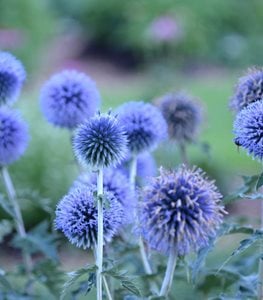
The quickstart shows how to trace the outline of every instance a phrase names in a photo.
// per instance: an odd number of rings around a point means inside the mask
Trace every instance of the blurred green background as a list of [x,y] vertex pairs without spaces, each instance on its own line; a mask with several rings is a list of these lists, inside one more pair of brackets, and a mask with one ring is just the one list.
[[[18,189],[28,188],[39,191],[42,196],[50,198],[55,205],[67,190],[77,174],[70,143],[70,133],[52,126],[45,121],[39,109],[39,92],[44,81],[54,72],[67,68],[73,68],[86,72],[96,81],[103,98],[102,109],[114,108],[127,100],[141,99],[151,101],[170,91],[185,90],[197,97],[204,103],[205,117],[199,144],[189,146],[190,162],[204,168],[210,176],[215,178],[224,195],[240,182],[236,175],[245,174],[254,174],[260,170],[259,164],[246,155],[242,150],[238,151],[233,143],[232,126],[233,116],[228,107],[228,103],[238,78],[249,66],[262,65],[263,41],[262,35],[263,5],[262,0],[186,0],[182,1],[164,0],[135,0],[131,1],[115,0],[39,0],[0,0],[0,49],[12,52],[24,62],[28,72],[28,79],[20,100],[15,106],[21,110],[30,127],[31,139],[28,150],[22,159],[10,168]],[[171,145],[166,142],[154,153],[159,164],[171,168],[175,167],[179,162],[176,145]],[[35,223],[40,216],[27,207],[26,212],[28,225]]]

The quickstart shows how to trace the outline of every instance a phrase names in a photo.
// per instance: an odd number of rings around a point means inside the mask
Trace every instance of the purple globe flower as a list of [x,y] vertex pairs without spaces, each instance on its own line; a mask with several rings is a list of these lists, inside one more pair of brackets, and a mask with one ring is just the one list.
[[195,139],[199,129],[199,126],[202,120],[202,108],[200,104],[193,98],[184,93],[180,92],[178,93],[171,93],[166,95],[160,100],[160,104],[161,110],[166,121],[168,125],[168,130],[170,138],[175,140],[180,143],[191,142]]
[[100,95],[94,82],[87,76],[83,73],[80,73],[76,71],[63,71],[63,72],[53,75],[46,83],[41,91],[40,102],[44,115],[48,121],[54,125],[70,129],[74,129],[76,127],[86,119],[94,115],[98,108],[100,101]]
[[147,151],[152,150],[157,147],[157,145],[167,137],[167,125],[159,109],[151,104],[142,102],[132,102],[134,101],[123,104],[118,110],[119,118],[121,123],[124,127],[127,133],[128,139],[128,146],[131,152],[131,153],[138,154]]
[[106,167],[120,163],[124,159],[127,152],[127,138],[124,129],[118,121],[116,117],[110,114],[99,114],[87,121],[79,127],[73,141],[73,145],[76,156],[79,160],[95,168]]
[[[96,244],[97,238],[98,212],[95,204],[97,200],[93,197],[96,190],[95,186],[91,187],[79,186],[72,190],[61,200],[57,206],[56,212],[55,226],[57,230],[61,230],[71,243],[84,249],[91,248]],[[103,195],[107,198],[108,204],[106,209],[105,207],[103,211],[104,217],[103,222],[104,238],[104,242],[110,242],[113,236],[116,234],[123,223],[123,210],[122,206],[111,193],[107,192]]]
[[258,101],[248,105],[245,109],[244,107],[237,115],[234,124],[234,133],[235,137],[234,141],[236,145],[244,148],[248,153],[261,160],[262,160],[263,156],[263,101]]
[[[124,218],[124,223],[132,223],[134,220],[134,210],[137,205],[137,201],[135,193],[130,187],[128,179],[121,171],[117,169],[110,168],[104,170],[103,175],[103,181],[104,191],[112,193],[117,200],[122,205],[124,212],[125,217]],[[96,185],[97,181],[97,177],[95,173],[91,174],[92,175],[86,174],[82,175],[77,179],[73,185],[74,187],[81,186],[85,186]]]
[[153,178],[152,182],[143,190],[142,195],[143,201],[140,214],[140,218],[142,235],[148,243],[150,247],[166,254],[173,248],[177,251],[180,256],[186,255],[192,250],[196,251],[207,244],[210,238],[215,236],[217,229],[223,220],[224,208],[220,203],[221,196],[213,182],[208,180],[200,169],[188,169],[182,165],[177,171],[169,172],[161,169],[161,173],[159,177]]
[[0,52],[0,105],[7,104],[11,104],[16,101],[18,97],[23,83],[26,77],[26,73],[24,68],[21,62],[15,58],[12,54],[5,52]]
[[4,166],[12,163],[18,159],[25,151],[27,147],[29,138],[27,125],[21,118],[17,112],[12,111],[5,108],[0,108],[0,166]]
[[230,105],[231,108],[237,112],[241,111],[242,109],[246,107],[250,104],[257,101],[262,99],[263,97],[263,69],[257,69],[253,68],[255,69],[250,69],[246,75],[240,78],[235,89],[235,91],[234,95],[231,100]]

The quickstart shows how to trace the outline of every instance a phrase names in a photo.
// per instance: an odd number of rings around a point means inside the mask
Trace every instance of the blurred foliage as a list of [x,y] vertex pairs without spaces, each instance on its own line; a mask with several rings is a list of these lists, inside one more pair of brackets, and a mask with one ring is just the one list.
[[[238,65],[244,65],[248,63],[257,64],[262,63],[261,55],[263,48],[262,32],[263,4],[262,0],[202,0],[198,1],[190,0],[179,1],[167,0],[157,0],[153,1],[143,0],[126,1],[120,0],[78,0],[74,1],[60,0],[55,0],[56,8],[62,17],[73,19],[82,29],[86,40],[98,51],[102,50],[118,54],[127,54],[140,61],[152,61],[161,56],[170,57],[182,63],[197,61],[222,63]],[[175,33],[175,38],[168,41],[158,41],[158,37],[154,38],[148,33],[152,25],[159,17],[168,16],[172,18],[178,27],[180,32]]]
[[[33,0],[0,0],[0,29],[3,30],[14,31],[16,40],[14,49],[5,49],[14,51],[23,62],[29,70],[31,68],[39,61],[41,55],[45,53],[47,43],[54,32],[55,18],[46,0],[37,1]],[[0,44],[0,49],[4,46]]]

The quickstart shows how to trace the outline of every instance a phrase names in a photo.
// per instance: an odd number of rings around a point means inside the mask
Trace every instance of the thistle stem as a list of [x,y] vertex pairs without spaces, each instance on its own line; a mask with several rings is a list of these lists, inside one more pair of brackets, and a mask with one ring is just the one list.
[[97,246],[97,259],[96,257],[97,263],[96,261],[97,267],[97,276],[96,280],[97,288],[97,300],[102,300],[102,281],[103,261],[103,169],[101,166],[98,171],[97,184],[97,189],[98,201],[97,205],[98,209],[98,225]]
[[113,299],[111,295],[110,290],[106,279],[103,275],[102,279],[103,277],[103,282],[105,287],[106,293],[109,300],[113,300]]
[[179,145],[179,149],[181,162],[187,166],[188,164],[188,160],[186,150],[185,144],[184,143],[180,143]]
[[168,296],[169,293],[172,285],[175,268],[176,267],[177,253],[175,250],[176,249],[171,249],[169,256],[168,262],[167,263],[167,267],[164,279],[162,285],[161,290],[159,294],[159,296]]
[[[21,238],[26,238],[26,232],[21,212],[19,205],[17,201],[16,192],[11,178],[7,168],[2,166],[1,171],[2,175],[10,204],[12,205],[14,213],[17,231]],[[23,249],[22,252],[23,259],[27,274],[31,274],[30,273],[32,269],[32,261],[31,256],[27,253],[25,249]]]
[[[260,245],[260,255],[259,262],[258,279],[258,300],[262,300],[263,298],[263,243],[261,240]],[[263,200],[261,200],[261,230],[263,230]]]

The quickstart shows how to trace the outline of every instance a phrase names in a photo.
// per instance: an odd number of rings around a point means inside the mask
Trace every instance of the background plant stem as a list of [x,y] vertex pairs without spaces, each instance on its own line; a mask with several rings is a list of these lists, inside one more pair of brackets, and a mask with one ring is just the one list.
[[98,209],[98,225],[97,246],[97,268],[98,266],[96,282],[97,284],[97,300],[102,300],[102,283],[103,253],[103,169],[101,166],[98,171],[97,182],[97,191],[98,201],[97,205]]
[[[26,238],[26,232],[21,212],[19,205],[17,201],[16,193],[12,180],[8,171],[7,167],[2,167],[1,170],[2,175],[7,193],[9,201],[13,208],[15,220],[17,231],[21,238]],[[30,255],[24,248],[22,251],[23,259],[26,270],[26,271],[29,275],[32,269],[32,260]]]

